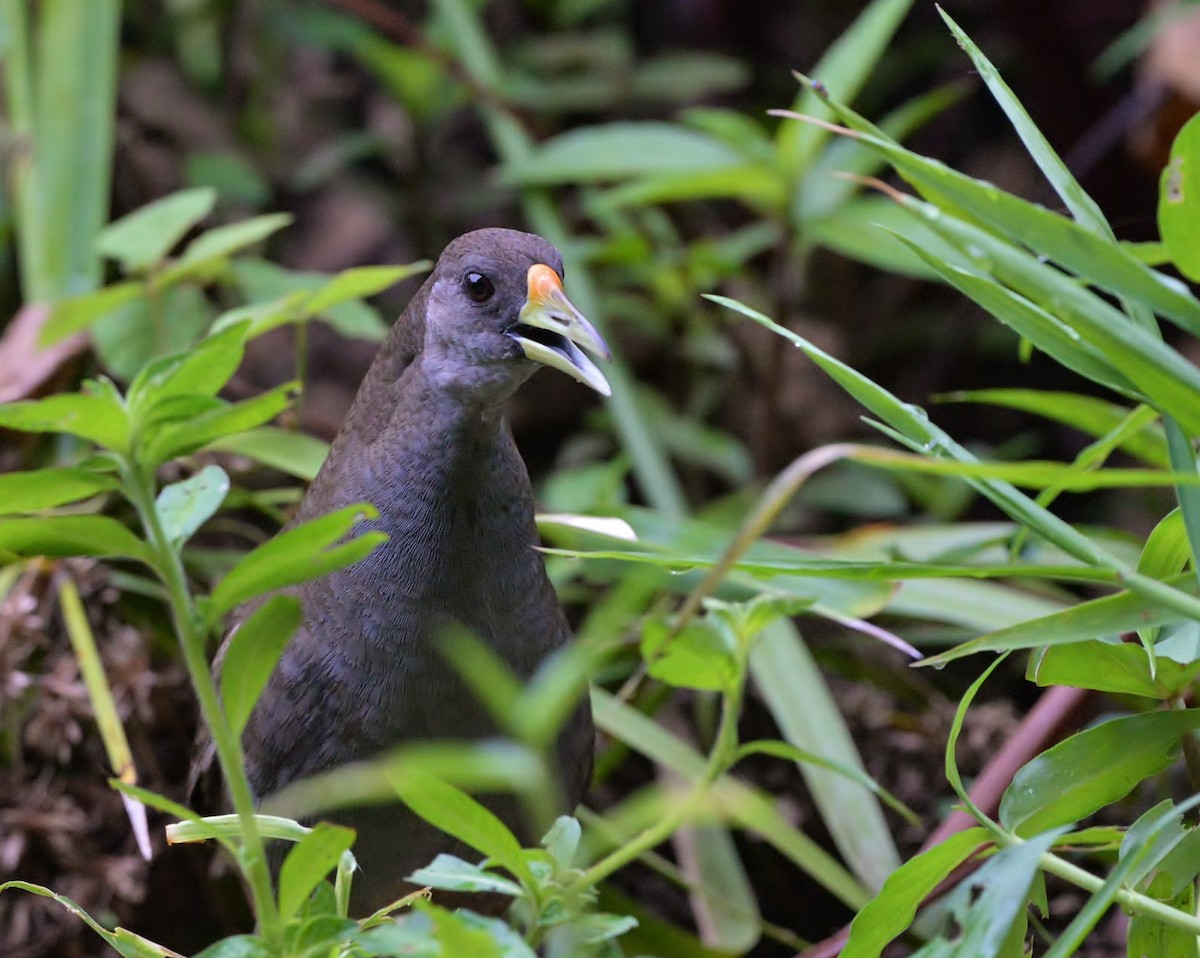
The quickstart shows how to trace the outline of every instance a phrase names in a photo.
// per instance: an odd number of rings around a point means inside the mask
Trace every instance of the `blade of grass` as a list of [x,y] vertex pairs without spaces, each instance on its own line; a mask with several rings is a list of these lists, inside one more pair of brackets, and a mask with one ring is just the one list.
[[[100,657],[90,625],[76,586],[70,578],[63,578],[59,586],[59,604],[71,643],[74,650],[110,765],[119,781],[128,785],[136,785],[138,776],[129,745]],[[141,854],[148,862],[152,856],[145,807],[141,802],[122,792],[121,797]]]
[[[750,672],[787,742],[865,774],[859,753],[828,687],[793,622],[780,619],[765,628],[750,655]],[[900,858],[876,796],[862,784],[832,770],[803,762],[797,763],[841,855],[864,885],[876,892],[900,863]]]
[[[1200,599],[1164,583],[1138,573],[1131,566],[1097,544],[1071,525],[1043,508],[1008,483],[993,479],[965,479],[975,488],[1011,517],[1082,562],[1112,570],[1126,587],[1142,597],[1172,609],[1189,618],[1200,618]],[[965,463],[977,463],[977,458],[931,422],[924,410],[903,403],[882,387],[790,330],[780,326],[762,314],[728,298],[709,296],[713,301],[746,315],[798,346],[844,389],[903,436],[914,449],[942,458],[949,457]]]

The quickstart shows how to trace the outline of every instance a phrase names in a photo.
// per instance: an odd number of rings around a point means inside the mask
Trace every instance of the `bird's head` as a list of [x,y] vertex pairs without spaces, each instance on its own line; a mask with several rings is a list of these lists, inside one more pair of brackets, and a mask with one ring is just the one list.
[[607,359],[612,356],[602,337],[568,299],[563,288],[561,254],[540,236],[507,229],[485,229],[462,235],[446,247],[426,285],[423,365],[449,388],[463,388],[503,398],[535,371],[539,364],[558,369],[606,396],[612,392],[607,381],[584,349]]

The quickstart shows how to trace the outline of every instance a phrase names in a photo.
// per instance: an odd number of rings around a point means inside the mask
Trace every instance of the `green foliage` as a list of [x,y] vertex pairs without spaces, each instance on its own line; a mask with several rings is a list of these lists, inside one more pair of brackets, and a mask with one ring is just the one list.
[[[34,145],[31,164],[16,173],[25,297],[54,300],[47,340],[88,329],[103,371],[77,392],[0,405],[0,427],[66,437],[41,467],[0,476],[0,559],[85,556],[140,564],[158,583],[236,812],[205,820],[124,780],[121,795],[176,815],[175,840],[215,839],[236,853],[259,930],[212,944],[204,958],[293,955],[616,955],[646,948],[667,956],[705,953],[690,933],[597,906],[609,876],[639,861],[686,888],[714,949],[746,954],[765,936],[799,948],[792,931],[766,925],[733,832],[751,832],[856,914],[844,955],[875,956],[905,932],[923,940],[917,955],[1022,955],[1030,906],[1045,913],[1045,874],[1070,882],[1091,896],[1048,951],[1071,955],[1114,902],[1128,912],[1130,952],[1150,956],[1196,953],[1197,832],[1182,817],[1196,802],[1163,802],[1125,827],[1071,829],[1169,770],[1198,721],[1182,704],[1200,670],[1198,594],[1200,377],[1179,341],[1200,333],[1200,302],[1159,264],[1195,277],[1196,121],[1182,131],[1163,177],[1159,245],[1123,245],[985,57],[952,22],[950,28],[1072,217],[1061,216],[905,148],[900,142],[961,93],[950,87],[913,99],[874,124],[851,109],[912,3],[874,0],[823,57],[776,129],[727,108],[681,108],[672,119],[603,122],[533,140],[517,117],[529,110],[547,121],[624,96],[673,104],[740,84],[744,73],[731,60],[672,54],[633,65],[632,52],[598,31],[568,57],[551,46],[498,51],[483,30],[479,4],[442,0],[431,5],[428,49],[401,48],[335,14],[305,10],[299,26],[358,58],[425,125],[466,101],[478,103],[506,186],[516,191],[529,224],[562,247],[582,311],[627,322],[656,345],[684,339],[692,372],[676,403],[638,384],[618,359],[606,422],[624,451],[610,466],[584,465],[549,488],[546,497],[604,517],[547,517],[542,525],[558,585],[592,600],[577,645],[521,684],[474,635],[449,636],[447,652],[507,740],[418,746],[295,784],[276,798],[287,819],[257,814],[242,769],[240,735],[301,614],[288,588],[362,559],[382,540],[365,504],[295,526],[233,560],[210,585],[190,577],[194,536],[244,494],[208,454],[232,451],[304,479],[314,476],[325,446],[269,424],[292,403],[293,383],[235,403],[220,397],[252,338],[285,324],[326,323],[343,334],[378,340],[386,326],[362,300],[425,267],[356,267],[333,276],[289,271],[252,252],[289,223],[286,213],[214,222],[218,194],[206,185],[171,194],[102,228],[115,67],[98,51],[101,84],[88,93],[72,68],[61,81],[88,116],[98,171],[66,183],[62,125],[41,100],[54,77],[44,53],[34,60],[23,7],[3,6],[12,128]],[[1028,680],[1117,693],[1126,713],[1079,732],[1030,761],[1016,776],[992,821],[966,793],[954,754],[968,709],[998,659],[962,698],[947,745],[946,779],[978,824],[903,862],[882,807],[912,815],[869,776],[804,636],[814,619],[917,656],[918,625],[946,626],[967,639],[921,659],[933,667],[983,652],[1029,651]],[[1086,380],[1080,392],[974,389],[951,399],[1021,410],[1077,429],[1091,441],[1072,463],[984,461],[912,405],[768,315],[793,315],[804,289],[755,289],[756,307],[700,292],[742,275],[753,258],[770,250],[802,275],[818,247],[958,289],[1034,349]],[[734,360],[718,328],[725,310],[747,317],[796,347],[864,408],[891,447],[842,444],[805,454],[765,487],[691,517],[680,474],[698,470],[745,487],[753,472],[741,442],[703,421],[716,407],[712,384]],[[296,824],[347,805],[397,799],[477,853],[478,861],[442,854],[411,878],[438,891],[493,893],[513,900],[507,922],[411,899],[366,919],[349,917],[353,832],[330,823]],[[786,505],[816,472],[847,461],[935,499],[954,482],[992,502],[1007,521],[900,526],[798,544],[765,540]],[[601,778],[630,750],[655,764],[656,779],[604,811],[556,818],[552,768],[556,735],[594,674],[626,684],[592,691],[596,723],[615,743],[599,759]],[[1051,507],[1070,491],[1155,486],[1174,490],[1178,503],[1141,542],[1068,523]],[[798,765],[835,849],[818,846],[738,766],[750,756]],[[736,204],[747,223],[721,236],[682,236],[672,214],[717,200]],[[67,899],[27,882],[0,885],[56,899],[125,956],[169,953],[125,930],[109,931]],[[545,836],[529,849],[470,791],[509,791]],[[739,718],[752,691],[778,727],[778,737],[742,741]],[[45,43],[80,43],[56,2],[42,3],[36,23]],[[940,905],[941,923],[919,912],[927,895],[966,862],[979,867]],[[236,608],[245,607],[214,684],[204,653]],[[93,662],[86,674],[113,756],[122,739]],[[890,167],[917,192],[864,196],[862,182]],[[695,709],[696,739],[655,714],[668,701]],[[571,190],[590,239],[576,238],[552,191]],[[272,887],[263,840],[294,842]],[[551,4],[548,16],[583,21],[596,4]],[[63,601],[74,638],[89,631],[69,588]],[[689,853],[678,867],[655,852],[670,840]],[[96,4],[97,31],[112,30],[113,4]],[[625,503],[627,471],[650,508]],[[1119,450],[1139,460],[1135,470],[1109,464]],[[99,287],[101,257],[120,275]],[[1072,585],[1106,593],[1077,602]]]

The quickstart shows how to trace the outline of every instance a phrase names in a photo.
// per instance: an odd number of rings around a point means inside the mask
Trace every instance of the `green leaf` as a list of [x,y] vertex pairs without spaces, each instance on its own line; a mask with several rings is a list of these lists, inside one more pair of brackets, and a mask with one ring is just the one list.
[[204,275],[210,269],[238,252],[263,240],[291,223],[293,218],[290,214],[277,213],[258,216],[209,230],[196,238],[186,247],[180,259],[162,272],[159,282],[165,285],[176,283],[183,279]]
[[290,406],[296,387],[295,383],[286,383],[256,397],[233,404],[226,404],[199,415],[190,421],[165,425],[146,438],[142,458],[146,463],[157,464],[195,450],[221,437],[262,425]]
[[1162,578],[1182,572],[1190,557],[1190,552],[1186,530],[1180,510],[1176,507],[1164,517],[1155,527],[1147,539],[1138,563],[1138,571],[1156,578]]
[[1153,897],[1170,898],[1178,894],[1193,883],[1197,874],[1197,855],[1200,851],[1200,833],[1195,826],[1184,827],[1181,811],[1174,808],[1170,800],[1164,800],[1145,812],[1126,831],[1121,844],[1121,859],[1137,856],[1138,861],[1128,874],[1129,885],[1135,886],[1143,882],[1155,872],[1167,881],[1162,894]]
[[54,558],[71,556],[126,557],[152,564],[150,549],[127,528],[116,520],[106,516],[54,516],[43,518],[0,519],[0,551],[28,557],[39,556]]
[[175,958],[176,953],[166,948],[125,929],[118,927],[114,932],[107,929],[70,898],[56,893],[44,886],[22,881],[7,881],[0,884],[0,893],[10,889],[22,890],[29,893],[54,900],[85,923],[124,958]]
[[234,735],[240,737],[258,699],[286,646],[300,625],[303,613],[299,600],[289,595],[273,595],[260,605],[247,619],[236,626],[229,638],[220,667],[220,687],[222,703]]
[[40,333],[39,344],[44,347],[59,341],[70,335],[88,328],[111,313],[145,294],[145,284],[139,281],[125,281],[106,286],[94,291],[57,300],[52,304],[50,314]]
[[[983,651],[999,651],[1060,645],[1091,640],[1097,636],[1116,635],[1179,620],[1180,614],[1155,602],[1126,590],[1113,595],[1081,603],[1059,612],[1026,621],[979,637],[923,660],[918,664],[938,667],[952,660]],[[1196,590],[1195,578],[1188,574],[1167,579],[1165,584],[1182,589]]]
[[1176,759],[1180,737],[1200,726],[1200,708],[1180,711],[1154,712],[1110,720],[1078,733],[1039,755],[1019,770],[1001,800],[999,816],[1003,826],[1025,837],[1059,825],[1070,824],[1127,795],[1141,781],[1166,769]]
[[57,468],[0,474],[0,516],[42,510],[84,499],[101,492],[114,490],[119,487],[118,481],[112,476],[81,468]]
[[[6,124],[22,151],[21,160],[5,167],[16,193],[16,239],[23,297],[27,302],[45,302],[95,289],[101,279],[101,262],[93,246],[109,214],[122,5],[115,0],[97,0],[81,5],[62,0],[51,0],[32,8],[5,11],[5,74]],[[35,17],[36,30],[30,35],[25,20]]]
[[677,635],[672,636],[672,626],[660,619],[651,619],[644,624],[641,642],[641,652],[648,665],[651,676],[672,686],[716,691],[728,689],[738,676],[732,650],[723,636],[709,624],[703,621],[690,623]]
[[191,347],[150,362],[138,374],[128,388],[128,402],[133,413],[142,423],[156,417],[155,408],[167,398],[188,395],[213,397],[225,386],[240,364],[244,351],[245,331],[236,329],[210,335]]
[[547,185],[613,181],[639,175],[659,173],[687,173],[743,166],[744,159],[736,150],[706,134],[675,124],[653,121],[621,121],[571,130],[545,141],[519,161],[508,161],[501,169],[502,178],[506,183],[524,185]]
[[275,958],[277,951],[271,948],[258,936],[250,935],[236,935],[219,941],[197,953],[193,958]]
[[[951,393],[941,398],[948,402],[977,402],[1030,412],[1072,427],[1094,437],[1105,436],[1120,425],[1134,410],[1096,397],[1067,392],[1024,389],[984,389]],[[1123,434],[1118,445],[1122,450],[1148,464],[1163,468],[1169,467],[1169,458],[1161,426],[1149,422],[1134,431]]]
[[254,597],[273,590],[313,579],[361,560],[386,538],[386,533],[369,532],[339,543],[360,520],[377,518],[377,511],[366,503],[344,508],[288,529],[256,548],[243,558],[213,590],[207,615],[210,626],[229,610]]
[[[867,79],[874,71],[912,5],[912,0],[873,0],[825,52],[810,73],[836,98],[851,103]],[[778,129],[777,140],[780,159],[786,172],[793,176],[809,169],[822,145],[829,139],[829,133],[817,127],[803,127],[785,123]],[[823,117],[830,117],[830,110],[811,89],[806,88],[800,94],[794,105],[796,112]]]
[[1061,832],[1049,832],[1034,837],[1023,843],[1003,849],[955,887],[946,899],[946,906],[962,933],[957,937],[955,954],[975,958],[995,958],[1014,953],[1003,949],[1011,943],[1014,927],[1023,927],[1027,904],[1040,871],[1040,859],[1060,836]]
[[287,921],[294,917],[317,885],[336,867],[343,853],[350,849],[355,837],[354,829],[319,821],[289,852],[280,870],[279,881],[279,907],[281,920]]
[[1012,124],[1033,159],[1080,224],[1099,234],[1110,234],[1108,224],[1097,204],[1082,188],[986,56],[949,16],[941,6],[938,11],[951,30],[960,46],[969,56],[990,91]]
[[643,175],[607,190],[599,196],[597,202],[603,207],[613,209],[631,206],[642,206],[675,202],[714,199],[737,199],[756,209],[775,211],[783,207],[787,197],[786,185],[776,170],[764,163],[743,163],[735,166],[687,172],[652,173]]
[[917,910],[927,896],[951,873],[989,841],[989,834],[983,828],[973,827],[954,835],[903,864],[889,876],[878,894],[858,912],[850,927],[850,934],[842,953],[843,958],[879,958],[887,944],[905,932],[912,924]]
[[523,892],[520,885],[491,871],[448,854],[443,853],[438,855],[431,864],[417,870],[407,878],[414,884],[450,891],[473,892],[493,892],[518,898]]
[[515,875],[528,887],[535,884],[529,865],[522,852],[520,843],[509,829],[494,813],[463,791],[417,768],[400,766],[385,771],[397,794],[417,815],[436,827],[480,852]]
[[566,815],[558,817],[541,842],[553,860],[557,869],[563,871],[571,868],[574,864],[582,832],[580,824],[577,819]]
[[1098,690],[1115,694],[1135,695],[1166,701],[1182,693],[1200,673],[1200,661],[1185,665],[1160,656],[1154,664],[1153,672],[1147,650],[1139,644],[1091,639],[1067,645],[1054,645],[1036,651],[1030,658],[1026,678],[1043,687],[1059,685]]
[[0,405],[0,427],[27,432],[65,433],[79,436],[116,451],[126,451],[129,441],[129,424],[125,410],[118,399],[107,393],[102,395],[84,393],[57,395],[38,400],[21,401]]
[[[356,287],[365,296],[388,277],[387,270],[400,271],[397,280],[418,273],[429,267],[426,260],[399,267],[365,267],[365,274],[353,269],[334,276],[317,272],[292,271],[262,260],[242,259],[233,264],[233,271],[246,298],[260,302],[224,314],[218,322],[218,327],[248,319],[252,321],[249,336],[254,337],[283,324],[304,321],[320,313],[320,319],[343,335],[375,341],[383,339],[389,329],[376,311],[351,294]],[[319,309],[310,306],[316,299]]]
[[[730,832],[724,825],[697,824],[692,826],[686,838],[691,877],[695,884],[692,890],[693,908],[703,916],[707,928],[706,939],[712,946],[733,954],[744,954],[754,947],[762,936],[762,919],[755,894],[738,849]],[[618,934],[628,928],[618,926]]]
[[154,297],[146,296],[138,297],[110,312],[95,323],[92,334],[97,351],[106,369],[120,380],[131,381],[149,363],[163,355],[186,349],[202,336],[211,323],[213,308],[198,287],[188,284],[166,288]]
[[1071,334],[1058,319],[1032,301],[1008,289],[992,278],[972,269],[958,269],[928,254],[914,241],[905,239],[911,249],[946,281],[1038,349],[1065,367],[1088,379],[1127,395],[1138,395],[1135,386],[1093,349]]
[[[713,796],[730,820],[756,833],[852,909],[858,910],[870,896],[848,871],[832,856],[787,820],[774,803],[764,794],[729,776],[722,776],[713,787]],[[592,703],[597,727],[630,746],[639,753],[692,782],[705,775],[705,758],[694,749],[651,719],[602,690],[593,688]]]
[[[938,279],[941,275],[893,235],[902,221],[910,219],[903,208],[887,198],[875,196],[853,198],[829,215],[805,223],[805,238],[817,245],[826,247],[847,257],[887,271],[922,279]],[[929,254],[946,262],[954,262],[961,259],[957,251],[934,233],[927,231],[923,246]]]
[[335,275],[322,287],[315,291],[303,306],[305,314],[310,315],[321,313],[350,300],[359,299],[377,294],[406,278],[428,270],[433,266],[428,260],[401,266],[368,266],[349,269]]
[[209,188],[195,188],[176,192],[137,209],[106,226],[97,237],[96,248],[99,253],[118,262],[125,273],[139,272],[159,263],[192,227],[211,213],[216,203],[216,191]]
[[156,508],[165,533],[174,547],[178,549],[218,510],[229,489],[229,477],[221,467],[210,464],[188,478],[164,487],[156,498]]
[[311,481],[315,478],[329,451],[329,444],[307,434],[270,426],[264,426],[220,438],[209,444],[206,448],[233,453],[244,456],[269,467],[303,480]]
[[[1128,930],[1126,934],[1127,954],[1139,958],[1196,958],[1200,953],[1200,943],[1194,933],[1165,923],[1155,916],[1134,911],[1130,917]],[[1157,874],[1148,884],[1145,891],[1149,896],[1188,915],[1196,914],[1196,897],[1194,884],[1189,883],[1175,895],[1164,894],[1164,889],[1170,885],[1170,876]]]
[[796,627],[790,621],[779,620],[768,625],[751,652],[749,662],[755,684],[786,741],[836,767],[846,768],[846,774],[806,762],[799,762],[800,771],[841,856],[861,882],[872,890],[879,889],[887,878],[900,865],[900,857],[874,791],[862,781],[867,778],[861,758],[832,693]]

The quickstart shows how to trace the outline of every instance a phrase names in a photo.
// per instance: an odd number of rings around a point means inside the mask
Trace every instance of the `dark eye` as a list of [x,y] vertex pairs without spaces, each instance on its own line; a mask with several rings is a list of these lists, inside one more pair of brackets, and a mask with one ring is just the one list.
[[465,274],[463,281],[463,287],[469,298],[476,303],[484,303],[494,295],[495,289],[494,284],[487,276],[477,272],[472,271]]

